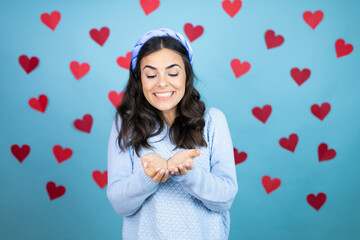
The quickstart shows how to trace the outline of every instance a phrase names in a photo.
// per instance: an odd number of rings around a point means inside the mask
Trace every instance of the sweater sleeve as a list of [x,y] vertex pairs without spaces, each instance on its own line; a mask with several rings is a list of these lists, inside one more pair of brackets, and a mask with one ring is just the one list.
[[[108,181],[107,192],[106,190],[107,197],[117,214],[124,216],[130,216],[140,209],[145,199],[156,191],[159,183],[155,183],[151,178],[146,175],[143,169],[135,173],[132,172],[133,156],[132,152],[129,147],[122,152],[117,143],[118,132],[117,132],[114,119],[111,130],[108,145],[107,159]],[[121,122],[120,115],[117,122]],[[120,129],[121,124],[119,123],[118,129]]]
[[219,109],[212,107],[209,111],[211,118],[210,122],[209,139],[211,151],[210,158],[210,172],[200,167],[196,166],[196,157],[194,160],[194,168],[185,175],[173,176],[174,180],[182,183],[183,188],[192,195],[203,202],[206,207],[214,211],[224,212],[229,210],[237,193],[238,189],[233,146],[229,128],[224,114]]

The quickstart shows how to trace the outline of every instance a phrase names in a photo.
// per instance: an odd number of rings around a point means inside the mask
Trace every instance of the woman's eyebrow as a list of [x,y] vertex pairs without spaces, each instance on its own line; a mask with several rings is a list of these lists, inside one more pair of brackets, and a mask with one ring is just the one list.
[[[178,64],[172,64],[168,66],[164,69],[167,69],[177,66],[181,68]],[[143,69],[143,70],[147,67],[152,69],[157,70],[156,68],[150,65],[146,65]]]

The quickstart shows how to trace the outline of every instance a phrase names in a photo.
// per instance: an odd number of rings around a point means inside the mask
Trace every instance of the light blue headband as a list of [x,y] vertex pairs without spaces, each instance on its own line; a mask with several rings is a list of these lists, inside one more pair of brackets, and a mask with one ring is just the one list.
[[187,50],[188,52],[191,66],[193,66],[193,52],[191,47],[187,40],[179,33],[167,28],[160,28],[160,29],[148,31],[146,34],[141,37],[135,45],[133,50],[132,51],[131,60],[132,66],[132,70],[134,70],[136,65],[137,59],[138,54],[141,48],[150,38],[157,37],[164,37],[168,36],[173,38],[181,42]]

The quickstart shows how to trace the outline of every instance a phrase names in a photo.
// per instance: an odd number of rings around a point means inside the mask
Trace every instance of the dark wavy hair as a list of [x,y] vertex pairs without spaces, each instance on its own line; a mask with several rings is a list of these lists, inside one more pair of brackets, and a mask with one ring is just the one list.
[[[121,131],[116,127],[119,134],[117,138],[118,144],[122,152],[126,148],[133,145],[139,158],[140,147],[153,148],[148,142],[147,139],[162,133],[166,119],[162,112],[151,105],[144,96],[142,87],[140,63],[142,58],[163,48],[171,49],[181,55],[185,66],[186,76],[186,81],[185,94],[177,106],[177,116],[170,128],[169,135],[171,142],[176,146],[174,150],[177,148],[192,149],[198,146],[208,146],[203,136],[205,122],[203,118],[205,110],[205,103],[200,100],[200,95],[194,86],[194,78],[197,79],[193,71],[186,48],[177,40],[171,37],[153,37],[146,42],[142,47],[137,57],[137,62],[134,71],[132,71],[132,66],[130,62],[129,75],[129,80],[125,88],[121,104],[117,108],[115,119],[116,123],[120,114],[121,118]],[[159,123],[159,130],[155,132],[156,127]]]

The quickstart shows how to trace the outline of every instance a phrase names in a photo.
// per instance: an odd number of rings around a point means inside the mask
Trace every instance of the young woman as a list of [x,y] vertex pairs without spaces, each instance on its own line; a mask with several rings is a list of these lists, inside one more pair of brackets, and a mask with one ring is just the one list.
[[229,211],[238,190],[232,141],[225,115],[215,107],[205,108],[205,104],[200,99],[200,93],[194,88],[193,52],[189,43],[181,34],[165,28],[148,31],[136,44],[132,52],[128,83],[125,89],[121,105],[118,106],[111,129],[108,147],[108,177],[107,196],[115,211],[123,217],[122,239],[192,239],[228,239],[230,227],[230,218]]

